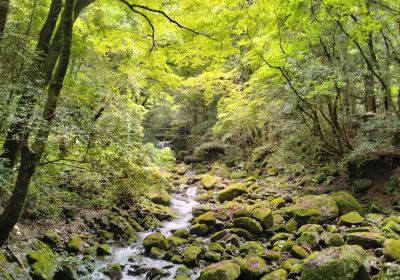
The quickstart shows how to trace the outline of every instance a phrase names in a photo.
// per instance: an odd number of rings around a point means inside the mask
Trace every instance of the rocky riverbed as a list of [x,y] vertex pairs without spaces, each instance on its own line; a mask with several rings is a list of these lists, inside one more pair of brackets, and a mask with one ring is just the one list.
[[82,216],[83,230],[64,241],[55,231],[47,231],[41,239],[35,242],[26,255],[27,269],[19,269],[19,275],[10,273],[18,266],[6,256],[0,256],[0,262],[7,263],[7,269],[0,270],[5,279],[67,279],[174,279],[183,280],[288,279],[312,280],[317,279],[400,279],[400,217],[395,212],[389,213],[381,205],[359,203],[356,192],[365,191],[368,183],[365,179],[353,182],[343,191],[331,186],[338,176],[335,171],[329,170],[308,178],[296,178],[280,175],[276,168],[262,172],[257,171],[231,170],[221,164],[214,164],[208,167],[197,168],[196,175],[188,171],[190,166],[179,165],[171,177],[174,186],[170,194],[158,193],[143,200],[140,206],[120,208],[115,207],[105,212]]

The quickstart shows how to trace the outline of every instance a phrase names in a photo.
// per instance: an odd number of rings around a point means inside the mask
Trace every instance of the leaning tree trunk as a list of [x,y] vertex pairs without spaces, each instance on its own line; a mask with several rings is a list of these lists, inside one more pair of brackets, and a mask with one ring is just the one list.
[[10,0],[0,0],[0,49],[1,51],[2,41],[4,36],[7,19],[9,10],[9,4]]
[[51,125],[54,118],[60,93],[63,86],[63,82],[66,74],[71,54],[74,8],[75,4],[75,0],[66,0],[61,23],[62,27],[62,41],[59,60],[58,61],[51,81],[48,89],[48,93],[42,116],[42,125],[35,137],[35,141],[30,148],[28,141],[30,135],[29,131],[24,134],[23,148],[21,152],[21,162],[13,192],[9,201],[0,218],[0,247],[4,244],[8,238],[9,234],[19,219],[24,208],[26,199],[28,193],[30,181],[34,173],[36,168],[39,163],[44,152],[50,131]]

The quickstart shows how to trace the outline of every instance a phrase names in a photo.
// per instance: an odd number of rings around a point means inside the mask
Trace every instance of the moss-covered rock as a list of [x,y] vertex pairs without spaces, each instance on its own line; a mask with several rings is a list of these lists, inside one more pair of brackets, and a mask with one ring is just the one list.
[[325,236],[325,242],[327,246],[331,246],[336,247],[342,246],[346,243],[345,242],[342,236],[338,233],[327,233]]
[[197,264],[199,255],[202,253],[202,249],[198,246],[195,245],[191,245],[186,248],[183,253],[183,262],[188,266],[193,266]]
[[388,239],[384,242],[384,247],[383,251],[385,258],[391,261],[400,261],[400,240]]
[[295,204],[288,208],[289,213],[293,215],[294,218],[300,225],[327,222],[334,219],[338,217],[339,210],[334,199],[328,195],[306,195],[308,196],[301,197],[297,199]]
[[279,269],[272,272],[261,278],[261,280],[287,280],[287,274],[286,270],[282,269]]
[[201,215],[196,218],[195,218],[194,222],[197,223],[209,225],[214,225],[216,222],[216,216],[215,212],[211,211],[210,211]]
[[162,250],[168,250],[169,247],[168,244],[167,240],[164,235],[158,232],[156,232],[149,234],[143,241],[143,245],[147,251],[151,251],[149,250],[153,247],[156,247]]
[[240,253],[242,253],[248,255],[253,255],[262,256],[264,253],[265,247],[264,249],[263,245],[258,242],[254,241],[247,241],[241,245],[239,249]]
[[376,248],[383,247],[383,244],[386,239],[385,236],[380,233],[374,232],[353,232],[355,233],[350,233],[347,238],[347,244],[352,245],[358,245],[367,250]]
[[235,280],[239,278],[240,273],[240,269],[239,265],[232,261],[227,260],[212,264],[203,269],[200,274],[199,280]]
[[371,187],[373,183],[370,179],[359,179],[354,181],[354,184],[356,192],[363,193],[367,192]]
[[213,189],[221,184],[219,178],[216,176],[209,174],[205,174],[202,178],[201,180],[204,187],[204,188],[208,190]]
[[251,216],[255,219],[261,224],[264,229],[267,229],[273,226],[273,219],[272,210],[268,208],[262,207],[250,211]]
[[81,248],[81,245],[82,241],[80,236],[75,234],[76,235],[72,235],[69,240],[66,247],[67,251],[70,252],[76,253],[80,252]]
[[395,222],[397,221],[390,220],[392,221],[388,221],[387,223],[382,229],[383,234],[388,238],[395,239],[400,239],[400,223]]
[[248,255],[244,258],[239,260],[240,269],[241,273],[240,277],[244,279],[258,279],[263,275],[269,271],[269,269],[265,261],[261,257]]
[[308,257],[310,254],[303,248],[300,246],[296,245],[291,248],[291,250],[292,254],[296,257],[301,258],[299,259],[304,259]]
[[292,233],[296,232],[298,228],[298,224],[295,219],[291,218],[286,224],[285,228],[286,232],[291,233]]
[[270,201],[271,206],[274,208],[280,208],[285,206],[285,201],[282,197],[278,197]]
[[207,260],[211,261],[212,262],[217,262],[221,261],[222,254],[217,252],[209,251],[204,254],[204,258]]
[[357,212],[361,214],[363,212],[361,206],[357,200],[350,194],[348,192],[340,191],[341,192],[336,192],[331,194],[331,195],[336,202],[339,210],[339,214],[342,215],[346,214],[350,212]]
[[169,247],[175,248],[182,245],[187,243],[188,241],[188,240],[183,238],[177,237],[172,235],[167,238],[167,241],[169,245]]
[[235,183],[237,184],[232,184],[228,186],[223,190],[218,193],[217,198],[220,203],[222,203],[226,201],[230,201],[237,197],[242,195],[248,192],[245,187],[244,184],[240,183]]
[[56,260],[56,256],[53,252],[48,245],[41,242],[37,242],[36,246],[38,250],[33,250],[27,253],[27,260],[30,265],[30,274],[33,279],[42,280],[52,280],[55,269]]
[[206,191],[208,192],[204,192],[199,194],[195,196],[194,200],[200,202],[202,202],[210,200],[213,196],[213,191]]
[[235,171],[231,172],[230,177],[231,179],[235,180],[243,178],[247,176],[247,172],[243,170],[238,170],[240,171]]
[[47,230],[44,234],[42,238],[43,242],[44,242],[50,245],[51,246],[55,246],[55,247],[59,245],[61,241],[59,236],[57,232],[51,230]]
[[169,206],[171,203],[171,197],[168,193],[164,192],[159,192],[161,193],[156,193],[151,195],[150,198],[151,202],[155,203],[156,204],[164,205],[165,206]]
[[376,279],[377,280],[400,280],[400,264],[392,263],[384,263],[380,272]]
[[302,234],[296,241],[297,244],[302,245],[308,246],[314,248],[319,244],[320,237],[318,233],[316,232],[303,232]]
[[247,241],[255,240],[255,236],[246,230],[241,228],[232,228],[228,231],[232,234],[237,235],[237,236],[242,238],[246,240]]
[[322,226],[318,224],[305,224],[299,228],[297,232],[301,235],[302,234],[305,232],[311,232],[322,233],[324,231]]
[[189,231],[190,233],[198,236],[203,236],[207,234],[208,230],[208,226],[204,224],[196,224],[192,226]]
[[354,211],[355,212],[350,212],[341,216],[339,219],[339,225],[348,226],[359,225],[363,223],[365,219],[359,213]]
[[118,263],[113,263],[109,264],[104,272],[110,279],[122,279],[122,268],[120,264]]
[[314,253],[305,260],[303,270],[302,268],[301,280],[315,280],[338,279],[353,279],[366,264],[367,254],[361,247],[345,245],[340,247],[331,247],[323,250],[318,253]]
[[221,243],[217,242],[213,242],[208,245],[208,250],[211,251],[217,252],[219,253],[223,253],[225,252],[225,248],[224,247]]
[[109,245],[107,244],[103,244],[99,245],[96,249],[96,252],[97,256],[102,256],[111,255],[111,250]]
[[197,217],[207,212],[211,211],[211,206],[208,202],[207,204],[199,204],[192,207],[192,213],[194,217]]
[[256,221],[256,220],[246,217],[241,217],[236,219],[232,221],[235,228],[241,228],[247,231],[256,236],[260,236],[263,232],[263,229],[259,222]]

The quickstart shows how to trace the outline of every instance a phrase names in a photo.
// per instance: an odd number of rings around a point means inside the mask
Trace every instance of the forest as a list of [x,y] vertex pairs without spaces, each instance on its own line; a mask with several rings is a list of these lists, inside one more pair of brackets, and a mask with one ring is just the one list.
[[175,280],[400,280],[400,3],[394,0],[68,0],[0,0],[0,280],[119,280],[124,279]]

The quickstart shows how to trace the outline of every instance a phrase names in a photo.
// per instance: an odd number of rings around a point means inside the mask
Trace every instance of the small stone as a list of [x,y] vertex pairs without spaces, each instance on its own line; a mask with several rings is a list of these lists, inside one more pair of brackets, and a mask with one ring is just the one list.
[[301,259],[303,259],[307,258],[310,254],[303,248],[300,246],[297,245],[293,246],[291,250],[292,250],[292,254],[297,257]]
[[143,241],[143,245],[147,251],[151,251],[149,250],[153,247],[156,247],[160,249],[165,251],[169,249],[168,243],[164,235],[158,232],[156,232],[149,234]]
[[344,215],[339,218],[339,225],[345,226],[349,226],[358,225],[364,222],[365,218],[364,218],[357,212],[350,212]]
[[264,260],[260,257],[256,256],[247,256],[243,259],[240,259],[239,262],[240,267],[241,275],[244,279],[257,279],[269,271],[269,269],[267,265]]
[[99,246],[98,246],[96,250],[97,257],[98,256],[100,256],[111,255],[111,251],[109,245],[107,244],[103,244]]
[[66,247],[67,251],[70,252],[76,253],[80,252],[81,248],[81,237],[78,235],[72,235],[69,240]]

